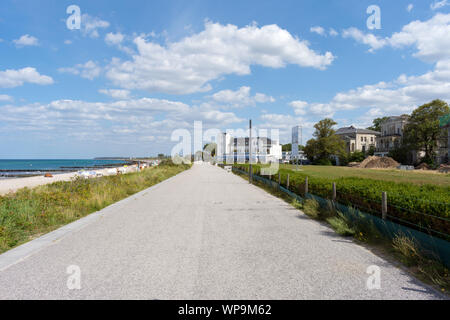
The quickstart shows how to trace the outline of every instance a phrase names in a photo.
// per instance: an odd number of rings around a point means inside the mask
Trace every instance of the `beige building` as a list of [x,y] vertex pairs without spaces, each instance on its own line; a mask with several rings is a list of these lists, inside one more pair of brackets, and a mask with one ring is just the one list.
[[380,156],[385,156],[392,150],[400,146],[402,142],[404,128],[408,122],[409,115],[403,115],[401,116],[394,116],[390,117],[385,121],[381,125],[381,135],[377,139],[377,146],[375,155]]
[[349,127],[344,127],[337,130],[336,134],[342,137],[346,143],[346,148],[347,152],[351,153],[356,151],[365,152],[369,151],[371,147],[376,149],[377,145],[377,138],[380,134],[379,132],[371,130],[355,128],[353,125]]

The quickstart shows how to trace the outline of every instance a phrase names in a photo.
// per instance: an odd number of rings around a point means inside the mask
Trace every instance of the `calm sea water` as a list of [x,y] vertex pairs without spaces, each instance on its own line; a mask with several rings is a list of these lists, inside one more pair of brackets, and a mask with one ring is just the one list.
[[105,160],[83,159],[65,159],[57,160],[59,159],[43,160],[44,159],[36,160],[31,159],[29,160],[4,160],[0,159],[0,177],[25,176],[39,174],[46,171],[75,171],[79,169],[70,169],[67,167],[76,167],[85,168],[123,163],[126,161],[120,160]]

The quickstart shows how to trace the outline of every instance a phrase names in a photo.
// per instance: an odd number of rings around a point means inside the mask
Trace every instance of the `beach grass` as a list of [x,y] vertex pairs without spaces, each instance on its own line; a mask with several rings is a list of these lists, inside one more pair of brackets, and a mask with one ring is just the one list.
[[0,253],[1,253],[76,220],[145,189],[179,173],[189,168],[189,165],[174,165],[169,161],[158,166],[134,173],[102,177],[91,179],[78,178],[71,181],[56,182],[48,185],[43,185],[32,189],[24,188],[4,196],[0,196]]

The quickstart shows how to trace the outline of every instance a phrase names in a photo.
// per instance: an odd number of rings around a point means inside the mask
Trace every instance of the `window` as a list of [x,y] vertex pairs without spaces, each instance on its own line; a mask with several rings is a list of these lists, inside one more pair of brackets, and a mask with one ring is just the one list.
[[361,142],[365,141],[364,140],[363,136],[362,138],[361,136]]
[[374,140],[372,136],[371,138],[371,142],[375,141]]

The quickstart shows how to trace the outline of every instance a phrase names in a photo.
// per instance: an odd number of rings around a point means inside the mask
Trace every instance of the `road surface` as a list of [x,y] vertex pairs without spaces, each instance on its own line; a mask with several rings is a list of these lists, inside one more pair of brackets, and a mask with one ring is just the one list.
[[[202,164],[193,168],[49,235],[12,250],[0,256],[0,299],[435,299],[444,298],[439,293],[422,284],[395,266],[348,239],[340,237],[327,227],[310,219],[281,200],[252,185],[241,178],[212,165]],[[380,268],[380,289],[369,290],[366,283],[370,275],[366,273],[368,267],[374,265]]]

